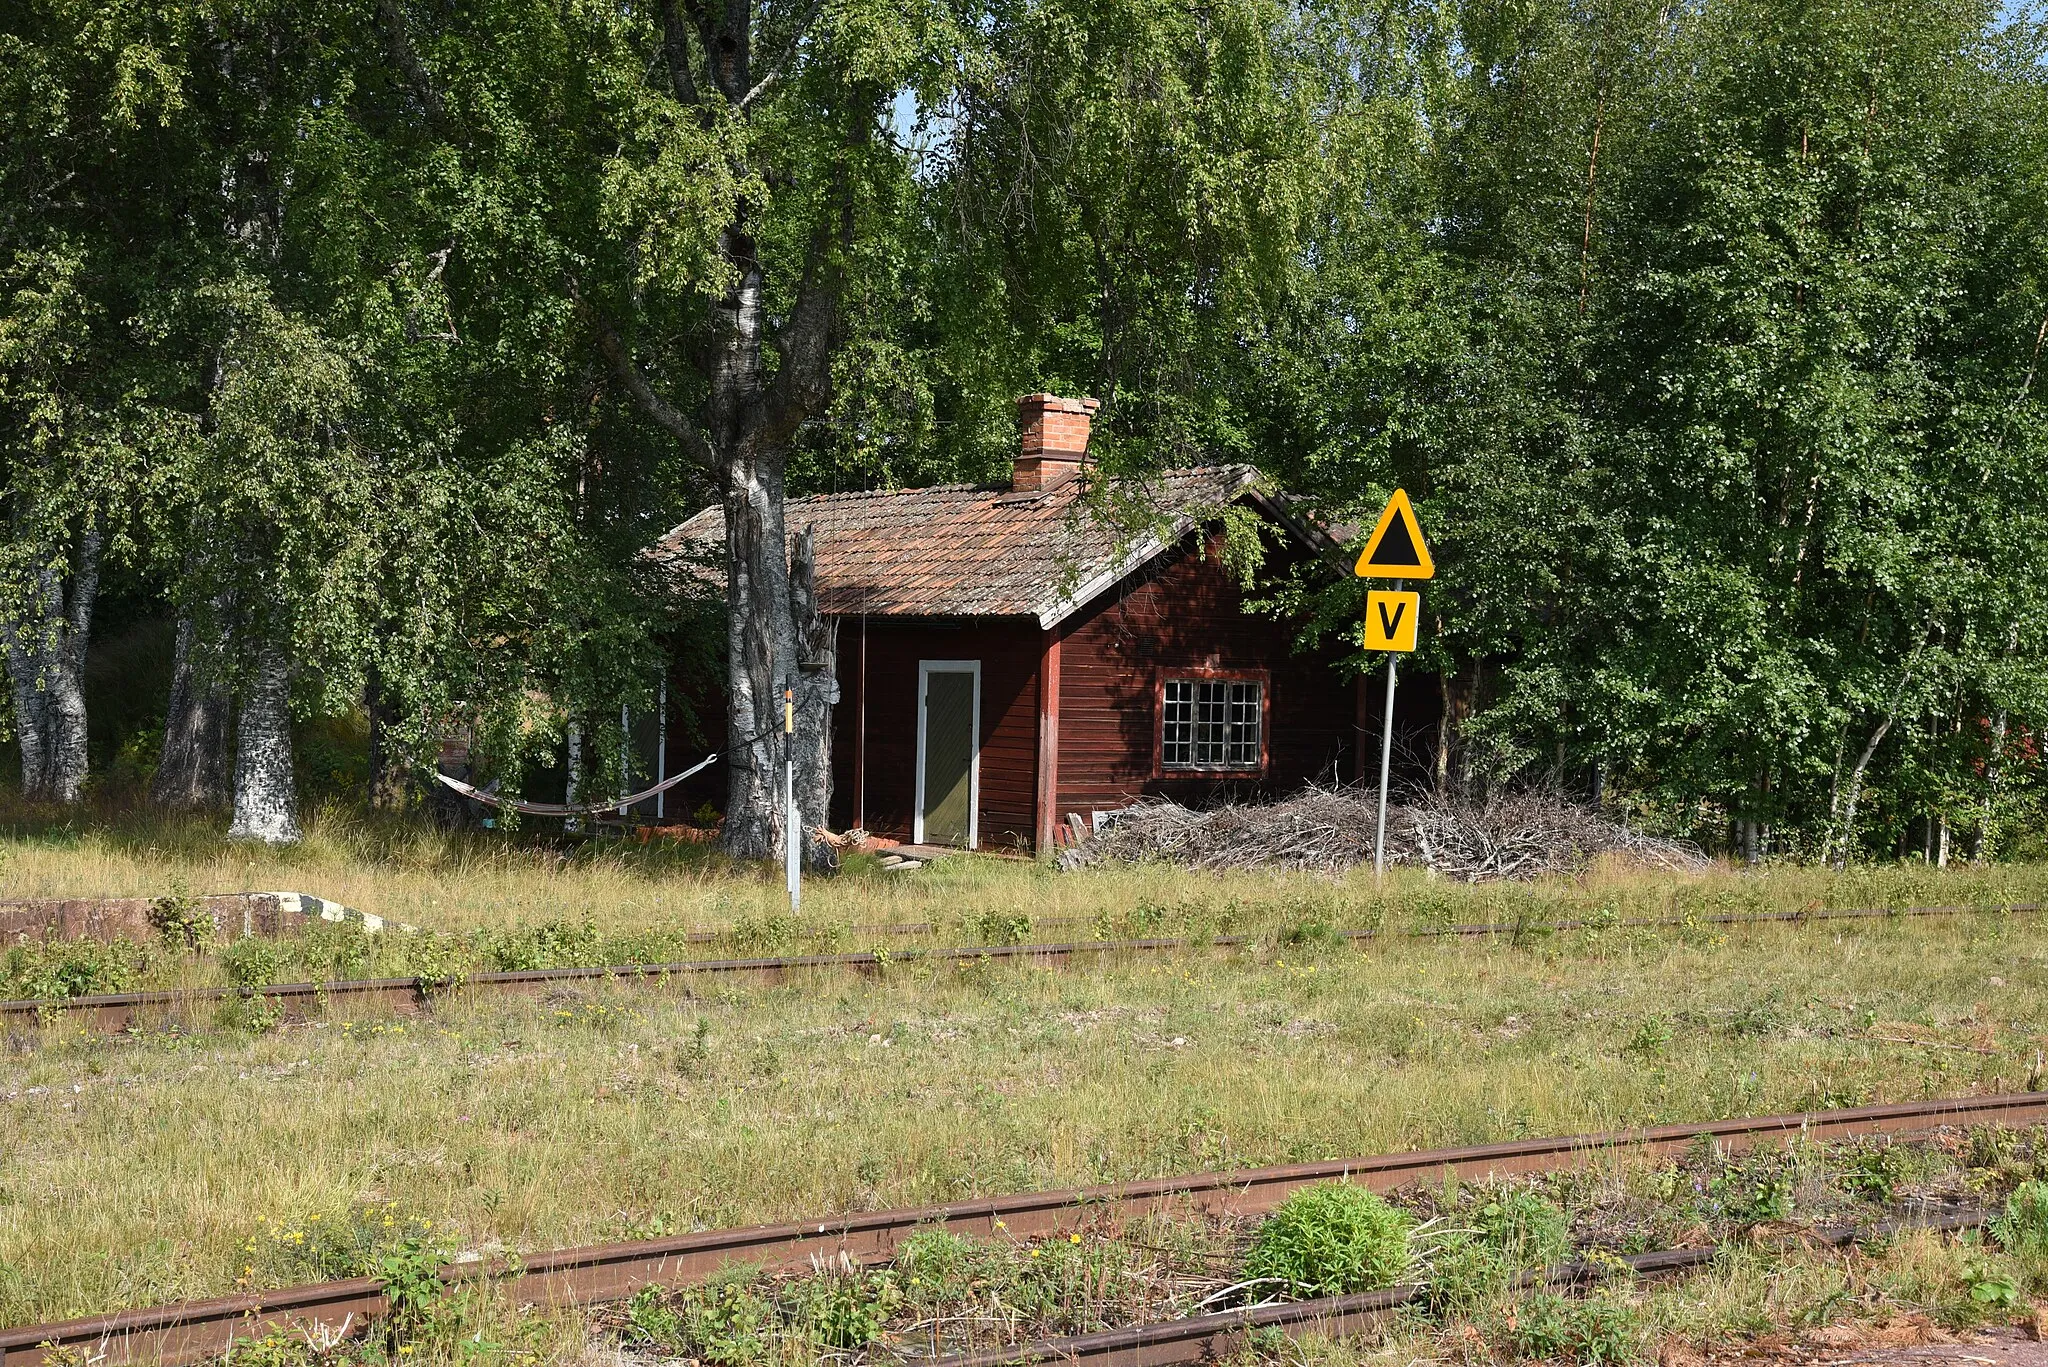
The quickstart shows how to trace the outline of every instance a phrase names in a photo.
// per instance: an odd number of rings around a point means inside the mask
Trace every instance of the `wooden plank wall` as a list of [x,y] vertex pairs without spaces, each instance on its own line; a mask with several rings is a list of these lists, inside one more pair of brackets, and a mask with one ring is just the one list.
[[[1035,828],[1037,741],[1037,673],[1042,632],[1031,622],[901,622],[872,618],[867,620],[865,825],[871,832],[903,840],[911,838],[915,781],[918,665],[921,660],[980,660],[982,665],[979,840],[984,849],[1030,848]],[[857,824],[858,777],[855,770],[857,728],[861,725],[860,618],[841,620],[838,656],[842,703],[834,709],[834,789],[831,824],[838,830]]]
[[[1137,573],[1063,625],[1058,803],[1062,813],[1123,806],[1139,794],[1159,794],[1194,805],[1224,797],[1284,794],[1319,776],[1355,777],[1358,698],[1356,681],[1332,668],[1331,653],[1299,654],[1289,624],[1244,612],[1238,587],[1220,561],[1221,534],[1191,534],[1182,545]],[[1156,770],[1159,680],[1178,670],[1267,670],[1267,767],[1263,775],[1166,776]]]

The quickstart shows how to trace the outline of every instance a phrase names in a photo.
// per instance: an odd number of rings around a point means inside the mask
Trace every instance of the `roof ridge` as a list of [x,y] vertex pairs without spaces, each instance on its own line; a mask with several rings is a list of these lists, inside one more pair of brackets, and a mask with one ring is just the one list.
[[[841,501],[950,492],[984,492],[998,494],[1014,492],[1011,486],[996,482],[955,481],[931,485],[883,489],[830,491],[790,498],[789,503]],[[1135,475],[1118,475],[1115,479],[1180,476],[1213,471],[1245,471],[1256,473],[1256,466],[1246,461],[1221,461],[1164,469],[1154,472],[1140,472]]]
[[936,485],[885,489],[834,491],[800,496],[786,501],[790,504],[835,501],[850,501],[863,499],[950,492],[998,491],[1007,487],[1002,485],[970,482],[950,482]]

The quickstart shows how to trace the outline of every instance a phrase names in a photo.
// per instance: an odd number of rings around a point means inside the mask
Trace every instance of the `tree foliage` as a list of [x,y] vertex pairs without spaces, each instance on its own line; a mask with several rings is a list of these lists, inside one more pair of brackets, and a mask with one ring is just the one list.
[[[763,720],[831,658],[784,556],[786,494],[999,475],[1010,453],[1014,396],[1043,388],[1101,396],[1100,453],[1117,470],[1244,458],[1336,520],[1367,518],[1395,484],[1408,487],[1437,552],[1421,660],[1439,693],[1438,783],[1551,781],[1753,855],[2021,849],[2042,821],[2036,737],[2048,722],[2048,421],[2039,374],[2048,325],[2048,48],[2039,17],[1978,1],[1460,0],[1450,5],[1127,0],[705,0],[329,4],[25,0],[0,19],[0,476],[11,535],[1,556],[17,729],[51,699],[74,606],[103,557],[151,583],[220,687],[243,691],[279,659],[301,718],[364,703],[415,760],[458,720],[510,782],[575,724],[596,735],[623,702],[645,707],[683,626],[639,551],[706,502],[726,505],[734,610],[723,630],[740,852],[762,853],[782,837],[764,785],[783,757]],[[1267,588],[1315,637],[1352,631],[1361,588],[1308,573]]]

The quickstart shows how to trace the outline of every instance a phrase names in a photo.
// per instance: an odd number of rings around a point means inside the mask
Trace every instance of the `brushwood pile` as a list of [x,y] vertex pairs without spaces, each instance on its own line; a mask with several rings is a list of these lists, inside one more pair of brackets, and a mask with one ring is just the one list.
[[[1104,863],[1158,861],[1201,870],[1287,870],[1337,874],[1373,859],[1377,817],[1377,792],[1361,787],[1312,785],[1290,798],[1265,804],[1222,804],[1195,810],[1166,799],[1144,799],[1059,857],[1062,868],[1073,869]],[[1640,866],[1669,871],[1698,870],[1708,863],[1698,846],[1648,834],[1550,792],[1495,793],[1471,802],[1429,796],[1390,806],[1387,819],[1388,861],[1468,882],[1574,874],[1601,856],[1614,856]]]

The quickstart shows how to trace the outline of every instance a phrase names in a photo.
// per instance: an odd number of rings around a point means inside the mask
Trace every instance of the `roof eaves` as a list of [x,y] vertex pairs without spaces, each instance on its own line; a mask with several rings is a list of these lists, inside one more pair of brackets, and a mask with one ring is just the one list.
[[1064,621],[1124,578],[1159,554],[1173,541],[1177,541],[1193,524],[1191,520],[1184,525],[1178,525],[1170,541],[1151,534],[1135,543],[1094,576],[1038,609],[1037,616],[1041,629],[1050,629]]

